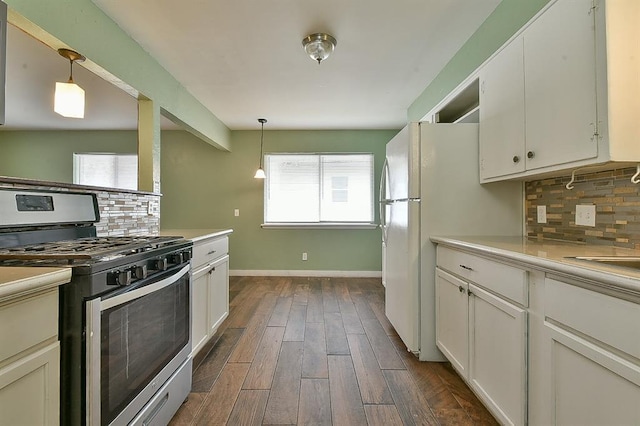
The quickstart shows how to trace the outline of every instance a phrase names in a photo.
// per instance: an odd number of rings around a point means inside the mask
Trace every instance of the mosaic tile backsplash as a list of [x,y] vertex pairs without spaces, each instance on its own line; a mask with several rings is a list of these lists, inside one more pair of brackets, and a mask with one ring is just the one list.
[[[99,190],[83,189],[82,191],[95,193],[97,197],[101,221],[95,224],[98,237],[99,236],[158,235],[160,227],[160,195],[132,192],[120,192],[116,190]],[[29,184],[0,182],[0,187],[20,188],[42,190],[67,191],[71,190],[78,191],[77,188],[67,188],[60,186],[53,186]]]
[[[570,190],[565,187],[570,180],[570,176],[533,181],[525,183],[526,206],[526,228],[528,237],[549,239],[633,248],[640,249],[640,184],[633,184],[630,179],[636,172],[636,168],[626,168],[592,173],[577,174],[574,188]],[[595,227],[580,226],[575,224],[575,213],[577,204],[592,204],[596,206],[596,214]],[[537,210],[538,205],[546,205],[547,223],[541,224],[537,223]]]

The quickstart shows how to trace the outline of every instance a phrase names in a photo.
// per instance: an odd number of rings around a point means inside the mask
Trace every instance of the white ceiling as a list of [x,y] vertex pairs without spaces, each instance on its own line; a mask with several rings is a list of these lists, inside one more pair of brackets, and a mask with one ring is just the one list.
[[[188,0],[91,0],[146,50],[206,107],[232,130],[259,128],[257,117],[268,118],[267,129],[365,129],[400,128],[406,123],[407,109],[498,4],[501,0],[271,0]],[[101,93],[94,101],[93,84],[104,83],[85,69],[86,77],[74,66],[74,80],[86,90],[87,108],[87,125],[122,128],[133,114],[128,106],[107,106],[110,97]],[[35,62],[7,71],[7,122],[15,120],[9,104],[12,78],[39,71],[64,82],[69,63],[42,44],[50,64]],[[305,55],[301,41],[307,34],[326,31],[337,39],[336,51],[320,66]],[[17,108],[18,115],[28,112],[34,122],[48,115],[55,115],[51,110],[53,83],[44,87],[29,86],[46,94],[45,99],[38,99],[38,111],[25,104]],[[9,32],[8,66],[14,54],[12,46],[15,30]],[[120,101],[116,95],[130,97],[111,86],[114,105]],[[99,111],[89,114],[94,105]]]

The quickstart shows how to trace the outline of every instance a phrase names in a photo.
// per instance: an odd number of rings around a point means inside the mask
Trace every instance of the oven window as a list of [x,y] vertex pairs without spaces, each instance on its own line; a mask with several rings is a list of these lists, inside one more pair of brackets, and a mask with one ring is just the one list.
[[135,397],[189,341],[189,274],[187,273],[172,285],[101,312],[101,416],[102,424],[109,424]]

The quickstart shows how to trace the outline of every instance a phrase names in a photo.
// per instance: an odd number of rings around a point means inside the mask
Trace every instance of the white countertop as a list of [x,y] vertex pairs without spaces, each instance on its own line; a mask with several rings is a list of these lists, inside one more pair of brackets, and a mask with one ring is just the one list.
[[0,267],[0,301],[16,297],[25,294],[33,293],[47,288],[59,286],[68,282],[71,280],[71,268],[28,267]]
[[233,231],[233,229],[161,229],[159,235],[164,236],[181,236],[194,242],[204,239],[219,237],[231,234]]
[[601,285],[615,288],[620,291],[640,296],[640,270],[606,265],[600,263],[568,258],[578,256],[631,256],[640,257],[640,250],[594,245],[590,245],[552,241],[538,241],[520,237],[471,237],[461,236],[449,237],[432,236],[431,239],[434,243],[446,245],[496,258],[501,258],[528,267],[564,276],[587,280],[596,285]]

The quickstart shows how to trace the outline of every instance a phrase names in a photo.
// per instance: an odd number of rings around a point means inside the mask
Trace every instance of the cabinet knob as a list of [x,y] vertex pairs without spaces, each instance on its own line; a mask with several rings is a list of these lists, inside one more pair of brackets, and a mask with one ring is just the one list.
[[528,151],[527,154],[527,158],[531,159],[535,157],[535,153],[532,151]]
[[465,290],[463,286],[459,286],[459,290],[462,294],[463,292],[464,294]]
[[513,157],[513,163],[518,163],[520,161],[520,157],[516,155],[516,156]]
[[472,296],[473,294],[471,290],[468,290],[467,293],[469,296]]

